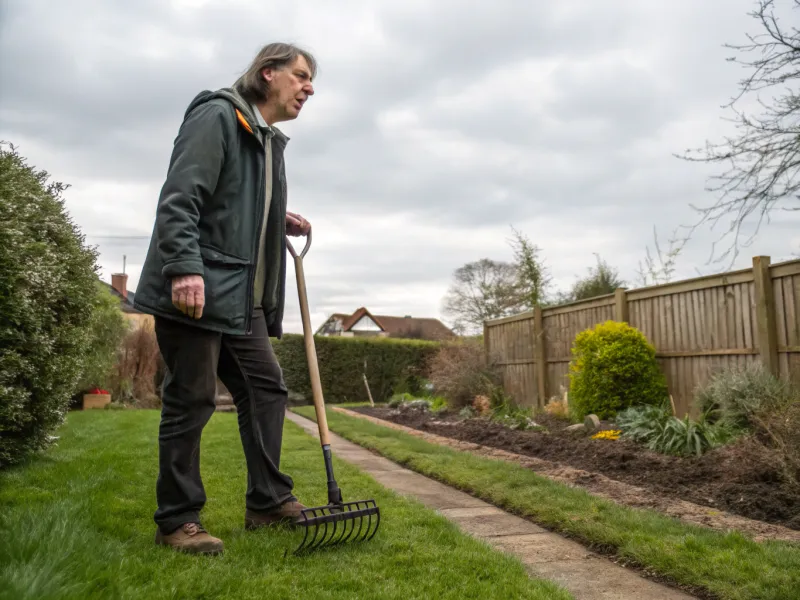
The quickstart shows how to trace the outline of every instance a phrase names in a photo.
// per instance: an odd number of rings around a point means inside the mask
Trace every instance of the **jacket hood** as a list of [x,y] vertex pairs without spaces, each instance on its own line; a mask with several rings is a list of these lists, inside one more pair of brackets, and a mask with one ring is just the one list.
[[[237,112],[237,117],[241,125],[250,132],[260,139],[261,135],[258,131],[258,122],[251,106],[233,87],[221,88],[215,91],[205,90],[197,94],[187,107],[184,118],[199,105],[215,99],[223,99],[231,103]],[[289,139],[283,132],[273,125],[272,128],[276,133],[276,137],[285,144]]]

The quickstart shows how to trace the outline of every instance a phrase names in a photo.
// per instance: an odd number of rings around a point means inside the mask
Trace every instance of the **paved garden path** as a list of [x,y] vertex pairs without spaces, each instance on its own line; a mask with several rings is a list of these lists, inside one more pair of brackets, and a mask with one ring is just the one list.
[[[565,587],[579,600],[685,600],[694,597],[642,577],[634,571],[627,569],[591,552],[581,545],[546,530],[532,523],[448,486],[400,466],[336,435],[331,433],[332,451],[339,458],[355,465],[385,487],[404,495],[412,497],[445,516],[463,531],[484,541],[498,549],[515,555],[522,561],[533,575],[553,581]],[[315,422],[289,411],[286,417],[317,438],[318,430]]]

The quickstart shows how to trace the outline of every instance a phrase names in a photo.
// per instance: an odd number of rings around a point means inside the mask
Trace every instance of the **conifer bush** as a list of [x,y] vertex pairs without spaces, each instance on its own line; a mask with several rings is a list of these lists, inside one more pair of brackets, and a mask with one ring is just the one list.
[[48,182],[49,175],[28,165],[12,145],[0,144],[0,467],[21,462],[32,453],[47,446],[56,427],[60,425],[85,372],[85,362],[92,344],[93,305],[97,302],[96,252],[84,245],[84,239],[67,214],[62,197],[66,186],[57,182]]
[[582,419],[589,414],[595,414],[602,419],[613,418],[620,411],[632,406],[649,405],[660,405],[669,399],[666,380],[656,360],[655,349],[641,332],[626,323],[608,321],[578,334],[573,343],[570,367],[570,383],[569,404],[577,419]]

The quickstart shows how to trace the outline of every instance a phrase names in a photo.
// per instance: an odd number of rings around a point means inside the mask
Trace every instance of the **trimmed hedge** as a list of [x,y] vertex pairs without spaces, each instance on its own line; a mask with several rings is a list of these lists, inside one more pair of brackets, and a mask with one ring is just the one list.
[[573,358],[570,364],[570,382],[569,405],[576,418],[581,419],[592,413],[603,419],[612,418],[620,411],[632,406],[647,405],[659,405],[668,399],[668,390],[665,377],[657,363],[655,348],[639,330],[625,323],[613,321],[607,321],[578,334],[574,341],[572,351]]
[[[437,342],[383,338],[350,338],[317,336],[315,343],[325,403],[356,402],[369,401],[363,380],[364,366],[366,360],[366,373],[372,395],[375,402],[386,402],[397,389],[419,394],[422,380],[426,376],[428,363],[441,346]],[[273,346],[283,371],[285,382],[291,392],[303,395],[309,402],[313,400],[303,335],[287,334],[280,340],[272,340]]]
[[0,467],[21,462],[34,452],[48,446],[54,431],[61,423],[85,370],[92,343],[93,308],[98,299],[95,251],[86,247],[82,236],[67,214],[61,195],[66,186],[59,183],[48,183],[48,173],[29,167],[13,148],[0,147]]

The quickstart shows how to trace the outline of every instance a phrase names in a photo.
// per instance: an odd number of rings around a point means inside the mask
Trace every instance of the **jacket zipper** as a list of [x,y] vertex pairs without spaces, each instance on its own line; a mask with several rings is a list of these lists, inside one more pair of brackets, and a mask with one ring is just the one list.
[[[263,231],[263,223],[266,200],[265,195],[266,191],[265,187],[266,169],[266,154],[264,151],[264,158],[259,162],[263,165],[264,171],[264,175],[260,177],[259,192],[259,217],[256,223],[259,233],[255,238],[254,244],[251,253],[251,266],[248,287],[249,291],[246,306],[247,310],[246,315],[246,335],[252,334],[252,315],[254,308],[253,303],[254,283],[258,257],[258,249]],[[270,139],[267,143],[271,143]]]

